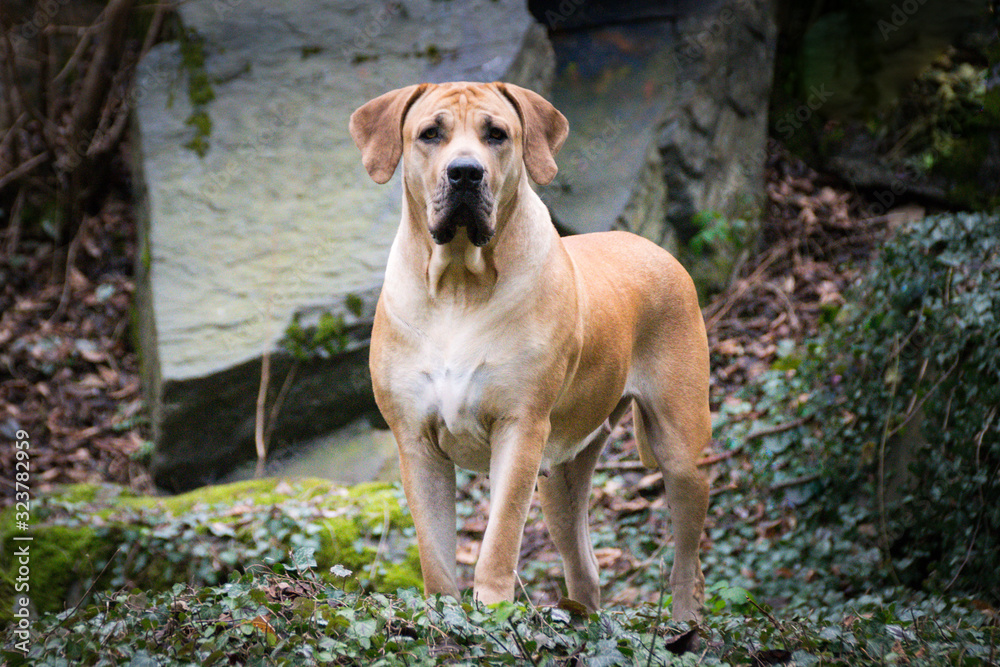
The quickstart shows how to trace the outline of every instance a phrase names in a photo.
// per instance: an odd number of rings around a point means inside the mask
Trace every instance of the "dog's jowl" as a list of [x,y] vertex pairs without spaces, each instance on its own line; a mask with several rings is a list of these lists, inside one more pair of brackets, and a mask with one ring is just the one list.
[[554,158],[569,132],[565,117],[537,93],[509,84],[446,83],[416,85],[386,93],[357,109],[349,125],[369,175],[378,183],[386,183],[402,162],[402,219],[389,256],[371,339],[370,364],[376,400],[398,443],[402,480],[416,528],[426,592],[459,595],[456,579],[455,465],[490,474],[491,509],[475,574],[475,598],[487,603],[513,599],[520,541],[536,482],[547,526],[563,559],[568,596],[595,610],[600,602],[598,571],[588,532],[588,500],[593,469],[613,423],[631,406],[642,462],[662,470],[674,529],[675,557],[670,579],[675,619],[697,621],[705,593],[698,549],[708,506],[708,485],[695,465],[710,437],[708,352],[704,324],[690,276],[668,252],[636,235],[612,232],[560,238],[529,181],[548,184],[558,171]]

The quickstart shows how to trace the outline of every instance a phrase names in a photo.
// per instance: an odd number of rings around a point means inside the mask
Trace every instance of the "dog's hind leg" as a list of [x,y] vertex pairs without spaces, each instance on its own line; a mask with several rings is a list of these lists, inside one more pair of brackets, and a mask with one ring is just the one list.
[[[699,557],[699,547],[709,502],[709,484],[696,466],[701,452],[712,436],[708,401],[707,371],[703,379],[699,373],[690,373],[691,377],[660,375],[661,380],[669,377],[671,391],[663,391],[654,385],[635,399],[633,409],[637,440],[645,462],[652,458],[662,471],[675,541],[675,556],[670,578],[674,620],[699,622],[704,598],[704,580]],[[687,375],[687,365],[677,364],[671,370],[680,375]]]

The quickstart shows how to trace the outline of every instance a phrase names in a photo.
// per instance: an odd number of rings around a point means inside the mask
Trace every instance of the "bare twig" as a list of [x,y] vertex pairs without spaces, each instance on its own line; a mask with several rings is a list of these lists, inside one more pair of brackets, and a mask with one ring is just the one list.
[[73,52],[63,67],[53,80],[53,84],[62,84],[67,77],[77,69],[77,65],[90,44],[92,37],[98,30],[101,27],[99,22],[96,22],[82,31],[80,38]]
[[26,108],[23,95],[18,80],[18,74],[17,55],[8,33],[4,31],[0,37],[0,43],[3,47],[3,55],[2,62],[4,66],[0,66],[0,75],[5,93],[3,98],[11,104],[12,116],[17,117],[25,113],[31,113],[30,109]]
[[738,490],[739,487],[735,483],[731,483],[721,487],[712,488],[709,493],[710,496],[714,496],[729,492]]
[[729,293],[724,301],[717,301],[706,308],[706,313],[712,312],[706,322],[706,327],[710,332],[750,288],[754,284],[761,279],[769,267],[788,251],[788,244],[779,244],[772,248],[747,278],[737,281],[736,288]]
[[259,478],[263,477],[267,454],[267,444],[264,437],[265,427],[265,416],[266,398],[269,385],[270,367],[270,351],[264,351],[261,360],[261,376],[256,404],[255,427],[255,441],[257,461],[255,472],[255,477]]
[[63,314],[69,301],[71,286],[71,272],[76,260],[76,256],[78,252],[88,222],[88,218],[84,218],[70,244],[66,254],[63,283],[60,299],[56,308],[48,320],[51,323],[57,321]]
[[[889,435],[889,430],[892,414],[887,414],[879,446],[877,500],[879,515],[880,545],[884,555],[888,550],[888,533],[885,500],[885,450]],[[896,371],[898,375],[900,348],[897,334],[894,349],[894,358]],[[899,384],[898,380],[893,382],[889,399],[890,409],[894,401]],[[889,568],[894,579],[899,580],[892,562],[888,559]]]
[[787,637],[785,637],[783,628],[773,615],[756,602],[753,598],[748,595],[747,599],[749,603],[764,615],[775,628],[780,636],[785,647],[787,650],[788,644]]
[[13,182],[18,180],[29,173],[34,169],[43,164],[49,159],[49,152],[43,152],[23,162],[17,167],[6,174],[0,177],[0,189]]
[[808,422],[812,417],[807,416],[784,423],[762,428],[750,433],[744,438],[745,442],[767,437],[799,427]]
[[948,591],[957,581],[961,572],[971,557],[982,521],[983,514],[980,514],[970,539],[966,553],[962,561],[956,570],[953,577],[944,588],[944,591]]
[[[600,463],[595,469],[597,471],[625,471],[648,470],[649,468],[639,461],[625,460],[627,461],[608,461]],[[742,453],[743,446],[734,449],[704,457],[696,463],[696,467],[706,467],[720,462]]]
[[23,189],[19,189],[16,195],[9,214],[9,224],[6,233],[6,247],[4,251],[8,257],[14,254],[19,244],[22,218],[21,211],[23,205],[25,193]]
[[653,628],[651,642],[647,659],[646,667],[651,667],[657,637],[659,628],[661,622],[666,594],[664,583],[665,577],[664,564],[661,558],[660,563],[660,586],[657,616],[655,624]]
[[526,588],[522,579],[515,568],[514,574],[515,578],[518,583],[522,593],[524,595],[525,599],[530,606],[535,617],[540,618],[541,617],[531,597]]
[[100,580],[121,551],[121,547],[118,547],[98,574],[70,613],[64,616],[57,627],[63,627],[70,621],[83,604],[89,597],[97,585]]
[[[98,127],[102,130],[99,134],[100,141],[94,140],[88,148],[87,155],[91,157],[110,151],[119,143],[127,126],[132,107],[127,92],[118,105],[116,112],[114,105],[107,104]],[[112,82],[112,88],[117,84],[124,88],[127,84],[127,80],[133,78],[136,67],[156,42],[162,30],[167,11],[167,3],[157,1],[154,15],[146,34],[141,48],[133,63],[126,68],[119,71]],[[115,110],[113,122],[108,120],[112,115]]]
[[981,430],[975,435],[974,440],[976,447],[976,456],[975,460],[977,469],[979,468],[980,464],[982,442],[985,435],[989,430],[993,422],[997,415],[997,407],[994,406],[990,411],[987,416],[986,422]]
[[935,383],[923,396],[919,401],[912,402],[903,416],[902,422],[888,432],[888,437],[892,437],[908,425],[914,416],[919,413],[923,405],[931,396],[935,394],[938,388],[954,371],[962,360],[961,354],[946,372]]
[[743,446],[739,446],[733,449],[725,451],[721,453],[708,456],[703,458],[696,463],[696,467],[706,467],[728,459],[742,453],[743,449]]
[[809,483],[817,480],[821,478],[820,473],[814,473],[775,483],[770,486],[770,490],[775,491]]
[[173,9],[172,3],[167,2],[166,0],[157,0],[153,17],[140,51],[140,59],[153,47],[161,32],[168,10]]
[[538,667],[538,664],[531,653],[527,651],[520,637],[518,630],[512,620],[508,619],[508,623],[511,628],[514,640],[518,647],[523,657],[530,661],[534,667]]
[[299,365],[299,360],[295,360],[287,373],[277,396],[270,411],[267,421],[264,436],[265,444],[270,443],[277,420],[281,408]]
[[29,115],[25,112],[23,112],[19,115],[11,122],[10,126],[5,133],[3,138],[0,142],[0,152],[7,150],[13,142],[16,134],[27,119]]
[[369,570],[369,582],[373,582],[377,572],[378,565],[383,555],[385,545],[389,531],[391,517],[388,502],[384,506],[384,515],[382,531],[371,566]]
[[770,281],[762,282],[762,287],[776,296],[782,303],[785,307],[789,323],[793,330],[798,330],[800,327],[799,319],[795,311],[795,307],[788,294],[777,285]]
[[624,461],[610,461],[602,462],[595,467],[595,471],[608,471],[617,470],[621,471],[640,470],[648,469],[640,461],[626,460]]
[[73,138],[70,145],[75,145],[83,133],[95,127],[106,96],[109,66],[112,56],[119,51],[119,47],[124,31],[127,18],[132,8],[133,0],[111,0],[105,9],[106,23],[103,36],[88,67],[83,79],[81,90],[73,109],[69,136]]

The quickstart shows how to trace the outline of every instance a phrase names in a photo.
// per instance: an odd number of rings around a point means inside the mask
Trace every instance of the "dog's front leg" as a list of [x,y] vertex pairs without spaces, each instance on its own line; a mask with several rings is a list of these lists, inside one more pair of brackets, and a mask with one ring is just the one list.
[[513,600],[516,574],[523,532],[543,452],[550,431],[548,419],[534,421],[514,420],[499,424],[491,435],[490,496],[490,509],[487,527],[475,572],[474,590],[476,599],[486,604]]
[[430,443],[417,440],[416,443],[399,439],[400,472],[404,490],[417,533],[418,545],[425,595],[444,594],[460,599],[456,573],[456,488],[454,464],[446,458]]

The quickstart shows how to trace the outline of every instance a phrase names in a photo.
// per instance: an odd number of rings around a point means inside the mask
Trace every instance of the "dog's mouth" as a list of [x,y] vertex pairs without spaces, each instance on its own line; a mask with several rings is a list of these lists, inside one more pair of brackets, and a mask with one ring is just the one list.
[[433,208],[432,223],[429,231],[434,242],[440,245],[452,242],[459,228],[464,228],[471,243],[479,248],[488,244],[495,233],[490,223],[493,205],[492,198],[486,188],[481,188],[474,191],[464,190],[444,189],[443,196],[438,198]]

